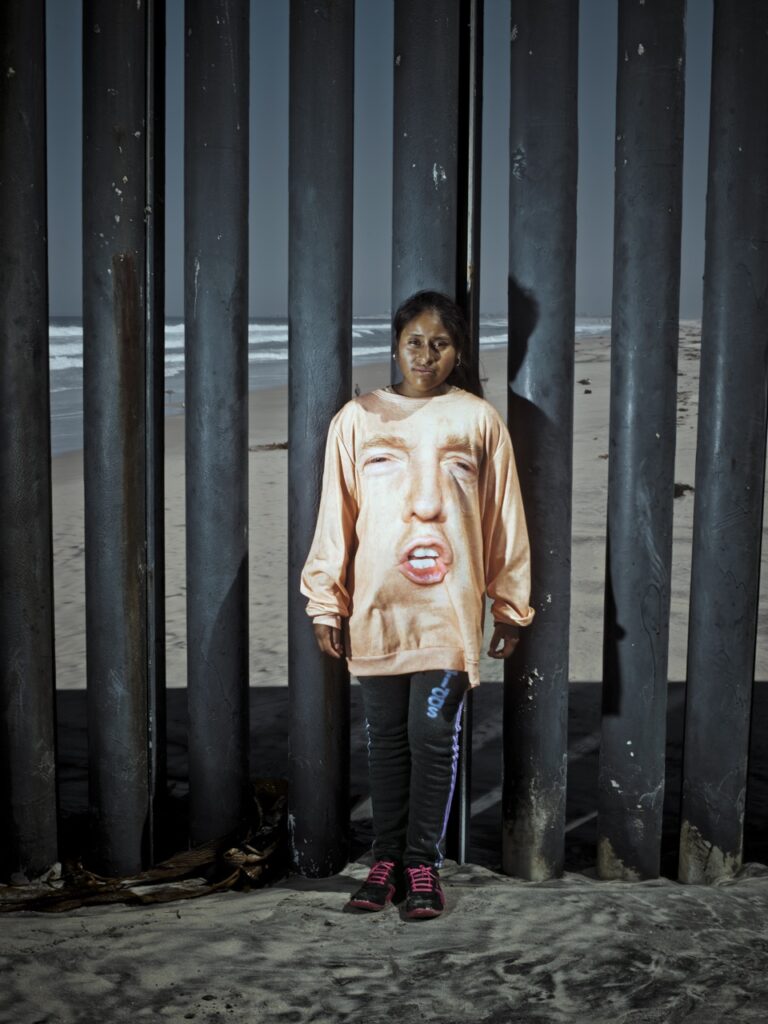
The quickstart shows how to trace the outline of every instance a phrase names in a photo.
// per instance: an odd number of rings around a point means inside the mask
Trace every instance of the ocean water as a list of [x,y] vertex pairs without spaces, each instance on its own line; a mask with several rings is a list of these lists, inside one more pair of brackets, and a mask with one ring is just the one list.
[[[83,394],[82,390],[83,340],[82,321],[74,318],[57,318],[50,321],[49,335],[52,451],[54,455],[81,449],[83,445]],[[249,390],[287,385],[288,359],[288,325],[284,318],[264,318],[250,320],[248,342]],[[165,393],[167,414],[179,413],[184,407],[184,323],[178,319],[169,319],[165,327]],[[390,351],[390,321],[386,316],[355,317],[353,324],[353,366],[388,359]],[[507,320],[501,316],[482,316],[480,327],[480,349],[501,347],[507,344]],[[576,337],[603,334],[611,328],[609,318],[577,319]]]

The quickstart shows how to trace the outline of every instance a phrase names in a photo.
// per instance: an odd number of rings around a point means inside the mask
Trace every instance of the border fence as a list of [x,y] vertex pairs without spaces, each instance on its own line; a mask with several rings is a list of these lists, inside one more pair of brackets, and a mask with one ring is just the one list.
[[[165,786],[163,477],[164,0],[84,0],[83,301],[89,782],[103,872],[128,874],[152,863]],[[682,194],[685,0],[619,0],[610,435],[602,726],[598,791],[598,870],[601,878],[642,879],[658,876],[663,802]],[[696,883],[735,873],[741,863],[762,528],[768,379],[768,1],[715,0],[701,368],[680,844],[680,880]],[[509,416],[531,530],[535,622],[504,669],[503,867],[509,874],[541,881],[563,871],[566,779],[576,236],[578,0],[510,0]],[[248,785],[247,392],[248,0],[187,0],[185,32],[185,268],[190,804],[190,842],[197,844],[227,834],[243,816]],[[349,679],[345,668],[318,654],[297,581],[314,529],[327,422],[351,394],[351,342],[354,0],[290,0],[289,361],[289,558],[290,824],[294,868],[310,876],[343,869],[349,848]],[[6,0],[0,10],[0,873],[39,874],[58,858],[49,419],[44,0]],[[454,295],[478,323],[482,0],[395,0],[392,303],[427,285]]]

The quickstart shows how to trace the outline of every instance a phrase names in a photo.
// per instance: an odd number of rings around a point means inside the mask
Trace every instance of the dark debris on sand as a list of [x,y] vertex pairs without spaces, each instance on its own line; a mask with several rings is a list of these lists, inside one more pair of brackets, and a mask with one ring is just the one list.
[[112,904],[146,905],[194,898],[228,890],[246,891],[276,881],[288,872],[286,816],[287,785],[282,779],[256,780],[253,785],[249,820],[239,832],[175,854],[149,869],[129,877],[107,877],[85,867],[81,856],[56,865],[38,879],[0,887],[0,914],[27,910],[57,912],[69,911],[85,906]]

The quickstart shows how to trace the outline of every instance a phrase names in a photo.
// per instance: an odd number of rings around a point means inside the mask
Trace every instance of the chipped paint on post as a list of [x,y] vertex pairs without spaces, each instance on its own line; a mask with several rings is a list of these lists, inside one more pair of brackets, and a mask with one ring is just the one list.
[[641,875],[633,868],[624,863],[617,855],[609,838],[601,835],[598,840],[597,855],[597,864],[599,877],[604,880],[616,880],[634,882],[641,880]]
[[502,870],[507,874],[522,877],[529,881],[543,881],[557,876],[561,870],[557,862],[548,855],[546,839],[553,829],[557,829],[561,806],[561,796],[550,788],[542,788],[539,778],[530,782],[525,800],[504,823],[504,836]]
[[518,180],[524,179],[527,164],[525,150],[519,146],[512,154],[511,163],[511,175]]
[[434,163],[432,170],[432,178],[435,189],[437,190],[441,184],[447,182],[447,174],[444,168],[436,163]]
[[742,865],[742,850],[731,853],[722,850],[713,843],[705,839],[697,827],[687,820],[683,820],[681,829],[678,877],[681,882],[697,884],[709,884],[725,878],[733,878]]

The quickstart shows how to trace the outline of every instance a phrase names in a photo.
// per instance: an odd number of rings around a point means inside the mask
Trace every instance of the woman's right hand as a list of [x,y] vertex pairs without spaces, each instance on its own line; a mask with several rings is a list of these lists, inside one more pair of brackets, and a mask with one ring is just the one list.
[[322,652],[336,658],[341,658],[344,654],[344,649],[341,637],[341,630],[335,627],[324,624],[313,624],[314,633],[319,647]]

